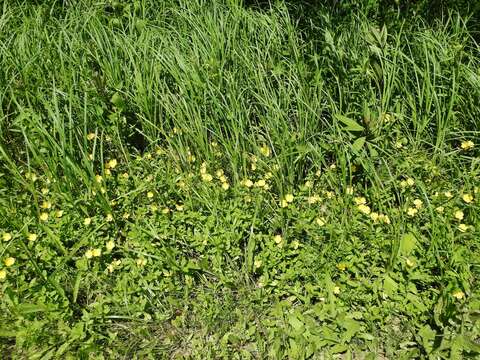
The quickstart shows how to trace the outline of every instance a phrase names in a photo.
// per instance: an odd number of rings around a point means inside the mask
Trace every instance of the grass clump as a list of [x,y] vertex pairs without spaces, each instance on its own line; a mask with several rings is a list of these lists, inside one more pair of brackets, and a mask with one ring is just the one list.
[[167,1],[99,4],[85,1],[77,5],[8,3],[0,18],[0,192],[0,308],[0,350],[13,357],[78,358],[158,357],[189,358],[459,358],[479,356],[479,324],[478,259],[480,165],[478,160],[480,101],[479,50],[468,17],[452,11],[440,19],[372,17],[358,11],[345,16],[327,7],[277,3],[261,9],[237,2]]

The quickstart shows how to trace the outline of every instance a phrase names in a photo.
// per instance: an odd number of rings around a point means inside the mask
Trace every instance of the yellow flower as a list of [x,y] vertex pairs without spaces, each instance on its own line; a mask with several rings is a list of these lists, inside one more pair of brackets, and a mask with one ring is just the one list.
[[438,206],[436,209],[437,212],[441,214],[442,213],[444,212],[444,207],[442,206]]
[[409,267],[413,267],[415,265],[414,261],[411,260],[407,258],[406,261],[406,265]]
[[251,166],[251,170],[254,171],[257,169],[256,163],[252,163]]
[[410,186],[414,186],[415,184],[415,183],[414,179],[411,178],[407,178],[406,181],[407,185]]
[[413,208],[411,207],[407,209],[407,214],[412,217],[413,217],[418,213],[418,209],[417,208]]
[[184,209],[184,205],[180,204],[176,204],[175,206],[177,211],[183,211]]
[[154,197],[154,193],[152,191],[148,191],[150,192],[147,192],[147,198],[151,199],[152,198]]
[[92,256],[97,257],[101,256],[102,251],[101,250],[100,248],[96,248],[92,250]]
[[151,154],[147,152],[147,153],[144,154],[144,158],[148,160],[149,160],[153,157],[152,156]]
[[353,187],[351,186],[347,186],[346,190],[346,194],[349,195],[353,195],[354,191]]
[[294,196],[292,194],[288,194],[286,195],[285,196],[285,201],[289,202],[287,203],[292,203],[294,199]]
[[262,264],[262,260],[256,260],[255,259],[254,264],[255,269],[256,269],[260,268]]
[[455,211],[454,215],[455,219],[459,220],[459,221],[463,220],[464,216],[464,214],[462,210],[459,210]]
[[211,182],[213,180],[213,176],[211,174],[205,173],[201,175],[202,180],[205,182]]
[[27,237],[29,241],[33,241],[32,242],[37,240],[37,235],[34,233],[29,233]]
[[380,215],[377,212],[373,212],[370,214],[370,218],[375,222],[379,220]]
[[274,241],[277,245],[282,243],[283,239],[281,235],[277,234],[276,236],[275,234]]
[[459,224],[458,228],[460,232],[464,233],[465,232],[467,231],[469,227],[468,226],[468,225],[461,223],[463,224]]
[[320,197],[316,195],[314,195],[309,197],[308,198],[307,200],[308,204],[314,204],[320,201]]
[[106,216],[106,221],[108,222],[112,222],[113,220],[113,215],[110,213],[109,212]]
[[253,182],[249,179],[246,179],[243,181],[243,185],[247,187],[248,188],[249,188],[253,186]]
[[167,207],[163,209],[162,212],[164,214],[168,214],[170,211],[171,210]]
[[300,245],[299,241],[295,240],[292,242],[292,247],[294,250],[298,249],[298,248]]
[[49,214],[45,212],[42,212],[40,215],[40,220],[43,221],[47,221],[49,217]]
[[64,211],[62,210],[57,210],[55,214],[56,218],[61,218],[63,215]]
[[266,185],[266,181],[262,179],[258,180],[255,184],[256,187],[265,187]]
[[111,273],[114,271],[114,264],[112,263],[108,265],[107,268],[108,272]]
[[325,195],[328,199],[330,199],[334,197],[334,193],[331,191],[327,191],[326,190]]
[[452,293],[453,298],[454,297],[458,300],[460,300],[464,298],[465,296],[464,292],[459,290],[458,290]]
[[102,176],[97,174],[96,176],[95,174],[95,179],[97,183],[101,183],[103,179]]
[[42,188],[41,191],[42,195],[47,195],[49,193],[49,189],[47,188]]
[[96,136],[96,134],[94,133],[90,133],[87,135],[87,139],[90,141],[94,140]]
[[366,203],[366,198],[364,197],[355,197],[354,200],[355,204],[358,205],[365,205]]
[[288,202],[284,199],[283,198],[280,202],[280,206],[283,208],[286,208],[288,206]]
[[221,186],[223,190],[228,190],[230,186],[228,182],[223,182]]
[[111,173],[110,169],[106,168],[108,169],[105,169],[104,173],[105,171],[105,175],[110,176],[111,174]]
[[325,219],[324,219],[320,217],[319,216],[316,220],[317,225],[319,225],[321,227],[325,225],[326,224]]
[[405,180],[401,180],[403,181],[400,181],[400,187],[402,188],[406,188],[408,186],[406,181]]
[[0,269],[0,280],[4,280],[6,278],[7,274],[6,270],[2,269],[1,271]]
[[115,245],[114,241],[111,240],[107,242],[106,244],[106,248],[109,252],[110,251],[115,247]]
[[216,174],[217,178],[222,179],[222,178],[224,175],[224,170],[222,169],[218,169],[220,170],[217,170],[215,174]]
[[153,213],[154,212],[158,211],[158,206],[154,205],[153,203],[150,207],[150,209]]
[[226,176],[224,175],[223,175],[219,177],[220,181],[223,183],[228,182],[228,180]]
[[12,237],[11,233],[10,233],[7,232],[3,233],[2,237],[3,241],[8,241],[12,239]]
[[94,158],[94,154],[92,153],[93,154],[88,154],[88,158],[91,162]]
[[130,214],[127,212],[125,212],[122,216],[122,218],[126,220],[130,218]]
[[88,259],[92,258],[93,256],[93,251],[90,249],[88,249],[85,253],[85,257]]
[[142,267],[146,265],[147,261],[147,260],[143,258],[139,258],[136,260],[136,264],[140,267]]
[[347,267],[348,266],[344,263],[339,263],[338,265],[337,263],[337,268],[341,271],[345,271]]
[[116,159],[112,159],[110,160],[109,160],[107,164],[107,168],[112,169],[114,169],[117,165],[118,163]]
[[12,266],[15,262],[15,258],[11,257],[9,257],[4,260],[4,263],[7,268],[8,267]]
[[358,210],[363,213],[367,215],[369,215],[371,211],[370,207],[364,204],[361,204],[357,206]]
[[128,179],[129,177],[129,176],[128,172],[126,172],[122,174],[122,176],[124,179]]
[[419,199],[415,199],[413,202],[416,208],[418,209],[422,208],[423,204],[423,201]]
[[305,187],[309,189],[313,187],[313,185],[312,181],[308,180],[307,180],[304,185]]
[[389,219],[388,215],[380,214],[378,218],[379,221],[385,223],[385,224],[389,224],[391,223],[390,221],[390,217]]
[[471,203],[473,200],[473,196],[470,194],[463,194],[462,198],[465,203]]
[[261,154],[265,156],[265,157],[269,157],[271,153],[271,151],[269,147],[265,144],[260,148],[260,150]]
[[339,286],[335,286],[333,289],[333,293],[337,295],[340,294],[341,290]]
[[91,224],[92,220],[90,217],[88,217],[84,219],[84,225],[87,226]]
[[447,192],[444,192],[445,197],[448,198],[452,198],[453,196],[451,192],[449,191],[445,191]]
[[475,144],[470,140],[466,141],[463,141],[461,144],[461,149],[467,151],[473,149]]
[[44,209],[50,209],[52,206],[52,204],[48,201],[43,201],[40,207]]

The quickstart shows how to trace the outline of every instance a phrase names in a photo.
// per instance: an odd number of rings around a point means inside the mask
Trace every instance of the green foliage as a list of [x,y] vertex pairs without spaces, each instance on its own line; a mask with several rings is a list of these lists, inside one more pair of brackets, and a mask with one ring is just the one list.
[[0,352],[20,358],[289,358],[461,358],[478,356],[480,297],[479,289],[480,175],[479,149],[480,85],[478,48],[468,15],[475,16],[475,10],[456,9],[445,1],[436,8],[450,9],[439,18],[421,18],[426,2],[343,1],[314,6],[305,2],[271,2],[268,7],[248,7],[244,1],[140,1],[124,2],[6,2],[0,16]]

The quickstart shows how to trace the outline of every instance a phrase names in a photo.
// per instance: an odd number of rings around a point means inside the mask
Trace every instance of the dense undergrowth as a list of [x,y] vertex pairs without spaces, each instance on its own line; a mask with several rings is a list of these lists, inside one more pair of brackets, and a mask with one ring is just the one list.
[[126,3],[31,3],[5,2],[0,17],[0,104],[0,352],[14,358],[366,358],[370,359],[473,358],[479,355],[479,291],[480,179],[479,174],[480,62],[475,8],[439,8],[428,18],[425,5],[383,4],[372,1],[323,5],[306,2],[249,5],[234,1],[144,1]]

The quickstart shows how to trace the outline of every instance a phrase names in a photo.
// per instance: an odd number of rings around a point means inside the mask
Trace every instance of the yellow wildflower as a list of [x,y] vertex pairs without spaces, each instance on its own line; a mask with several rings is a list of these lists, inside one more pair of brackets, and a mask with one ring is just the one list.
[[282,243],[283,239],[281,235],[277,234],[276,236],[275,234],[274,241],[277,245],[281,243]]
[[410,186],[414,186],[415,184],[415,183],[414,179],[411,178],[407,178],[406,181],[407,185]]
[[253,186],[253,182],[250,179],[246,179],[243,181],[243,185],[249,188]]
[[6,270],[2,269],[1,271],[0,269],[0,280],[4,280],[6,278],[7,274]]
[[95,180],[97,183],[101,183],[103,181],[103,177],[102,176],[97,174],[96,176],[95,174]]
[[226,191],[227,190],[228,190],[230,186],[228,182],[222,182],[222,186],[221,184],[222,189]]
[[324,218],[318,217],[316,220],[317,225],[322,226],[324,226],[326,223]]
[[111,240],[107,242],[106,244],[106,248],[109,252],[110,251],[115,247],[115,245],[114,241]]
[[41,191],[42,195],[47,195],[49,193],[49,189],[47,188],[42,188]]
[[184,205],[180,204],[176,204],[175,206],[177,211],[183,211],[184,209]]
[[93,251],[90,249],[88,249],[85,253],[85,257],[88,259],[92,258],[93,256]]
[[415,199],[413,202],[416,208],[418,209],[422,208],[423,204],[423,201],[419,199]]
[[365,205],[366,203],[366,198],[364,197],[355,197],[354,200],[355,204],[358,205]]
[[136,261],[137,266],[142,267],[146,265],[147,261],[146,259],[142,258],[138,258]]
[[335,266],[341,271],[345,271],[347,267],[348,266],[344,263],[340,263]]
[[213,180],[213,176],[211,174],[205,173],[201,175],[202,180],[205,182],[211,182]]
[[461,223],[463,224],[459,224],[458,228],[460,232],[464,233],[465,232],[468,230],[469,226],[465,224]]
[[463,194],[462,198],[465,203],[471,203],[473,200],[473,196],[470,194]]
[[377,222],[379,219],[380,215],[376,212],[372,212],[370,215],[370,218],[375,222]]
[[55,214],[56,218],[61,218],[63,215],[64,211],[62,210],[57,210]]
[[12,239],[12,237],[11,233],[5,232],[4,234],[3,232],[2,239],[4,241],[8,241]]
[[284,199],[283,198],[280,202],[280,206],[283,208],[286,208],[288,206],[288,202]]
[[309,197],[308,198],[307,200],[308,204],[314,204],[320,201],[320,197],[318,195],[314,195]]
[[255,184],[256,187],[265,187],[266,185],[266,181],[262,179],[258,180]]
[[52,204],[48,201],[43,201],[40,207],[43,209],[50,209],[52,206]]
[[47,221],[49,217],[49,214],[45,212],[42,212],[40,215],[40,220],[43,221]]
[[475,144],[470,140],[466,141],[463,141],[461,144],[461,149],[467,151],[473,149]]
[[87,139],[90,141],[94,140],[96,136],[96,134],[94,133],[90,133],[87,135]]
[[220,169],[216,171],[216,174],[217,178],[221,179],[224,175],[224,170],[222,169]]
[[37,239],[37,234],[33,233],[29,233],[27,237],[28,240],[33,242],[34,241],[38,240]]
[[414,261],[411,260],[407,258],[406,261],[406,265],[409,267],[413,267],[415,265]]
[[254,261],[254,265],[255,269],[256,269],[260,268],[262,264],[262,260],[258,260],[258,259]]
[[438,213],[442,214],[444,212],[444,208],[443,206],[439,206],[435,209]]
[[92,250],[92,254],[94,257],[98,257],[101,256],[101,255],[102,252],[100,248],[96,248]]
[[361,204],[357,206],[358,210],[363,213],[367,215],[369,215],[371,211],[370,207],[364,204]]
[[346,189],[346,194],[349,195],[353,195],[354,191],[353,187],[351,186],[347,186]]
[[285,196],[285,201],[289,202],[287,203],[292,203],[294,199],[294,196],[292,194],[288,194],[286,195]]
[[88,217],[84,219],[84,225],[87,226],[91,224],[92,220],[90,217]]
[[113,220],[113,215],[110,213],[109,212],[106,216],[106,221],[108,222],[112,222]]
[[449,191],[445,191],[447,192],[444,192],[445,197],[448,198],[452,198],[453,196],[453,194]]
[[111,173],[110,169],[106,168],[108,169],[105,169],[104,173],[106,174],[104,175],[110,176],[111,174]]
[[112,159],[110,160],[109,160],[107,164],[107,168],[112,169],[114,169],[117,165],[118,163],[116,159]]
[[341,290],[339,286],[335,286],[333,289],[333,293],[336,295],[340,294]]
[[8,267],[12,266],[15,262],[15,258],[11,257],[9,257],[4,260],[4,263],[7,268]]
[[152,198],[154,197],[154,193],[152,191],[148,191],[150,192],[147,192],[147,198],[151,199]]
[[168,214],[170,211],[171,210],[167,207],[165,207],[162,211],[163,214]]
[[312,181],[308,180],[307,180],[304,185],[305,187],[309,189],[313,187],[313,185]]
[[464,216],[464,212],[462,210],[459,210],[455,211],[454,215],[455,219],[459,220],[459,221],[463,220]]
[[227,177],[224,175],[223,175],[219,177],[219,180],[223,183],[228,181]]
[[416,208],[411,207],[407,209],[407,214],[412,217],[413,217],[418,213],[418,209]]
[[465,296],[464,292],[459,290],[458,290],[452,293],[453,298],[454,297],[458,300],[460,300],[464,298]]
[[265,144],[260,148],[260,150],[261,154],[265,156],[265,157],[269,157],[271,153],[271,151],[269,147]]

